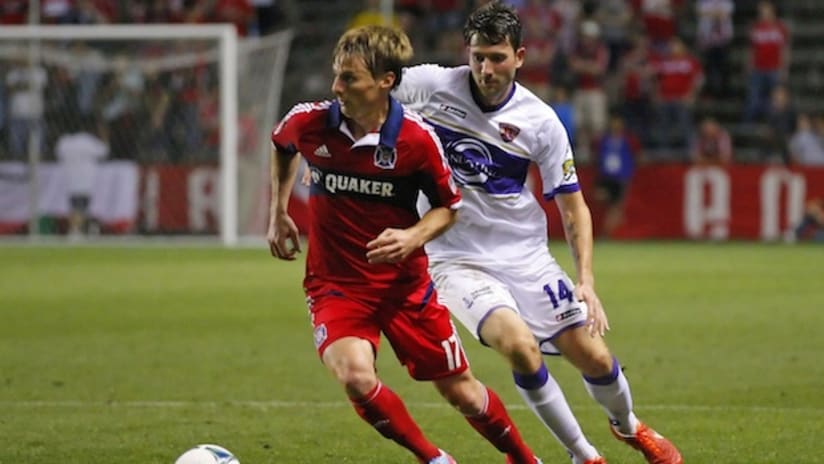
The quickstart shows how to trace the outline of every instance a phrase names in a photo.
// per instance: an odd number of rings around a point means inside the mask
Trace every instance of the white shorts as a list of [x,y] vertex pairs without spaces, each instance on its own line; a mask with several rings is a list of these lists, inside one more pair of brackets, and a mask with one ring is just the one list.
[[538,343],[542,353],[556,355],[560,353],[552,343],[553,338],[565,330],[586,324],[587,308],[584,302],[577,301],[573,294],[574,283],[553,259],[547,256],[539,266],[530,266],[533,270],[512,269],[495,269],[474,265],[444,262],[431,264],[430,271],[438,292],[440,302],[446,305],[451,313],[478,339],[485,344],[480,335],[480,329],[485,320],[492,311],[505,307],[516,311],[528,326]]

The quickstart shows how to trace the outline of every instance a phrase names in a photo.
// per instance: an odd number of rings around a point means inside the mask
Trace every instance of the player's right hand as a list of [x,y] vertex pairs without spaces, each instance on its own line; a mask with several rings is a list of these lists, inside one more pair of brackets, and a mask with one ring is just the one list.
[[295,255],[301,251],[298,229],[291,217],[287,214],[274,216],[270,221],[266,237],[272,256],[285,260],[293,260],[297,257]]

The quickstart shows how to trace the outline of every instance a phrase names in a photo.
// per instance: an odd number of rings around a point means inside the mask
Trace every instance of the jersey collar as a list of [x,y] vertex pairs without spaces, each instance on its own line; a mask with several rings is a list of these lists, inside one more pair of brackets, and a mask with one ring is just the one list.
[[468,78],[469,77],[470,88],[472,97],[477,106],[485,113],[498,111],[508,103],[512,98],[516,89],[516,85],[513,80],[509,93],[505,99],[499,104],[491,106],[484,103],[470,71]]
[[[391,149],[395,148],[404,118],[404,110],[401,104],[389,95],[389,110],[386,119],[382,125],[379,133],[372,133],[368,134],[356,142],[352,147],[364,145],[369,146],[382,146]],[[338,101],[334,100],[329,108],[327,119],[327,127],[342,130],[349,134],[348,130],[342,125],[344,118]]]

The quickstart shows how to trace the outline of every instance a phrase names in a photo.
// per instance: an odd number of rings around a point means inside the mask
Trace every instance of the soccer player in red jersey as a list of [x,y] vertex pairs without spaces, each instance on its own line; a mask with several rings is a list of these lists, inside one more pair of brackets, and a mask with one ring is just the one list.
[[[300,250],[298,230],[286,210],[301,155],[307,160],[311,174],[309,207],[311,215],[304,287],[314,330],[314,342],[322,362],[343,387],[358,415],[383,435],[411,451],[422,464],[455,463],[453,458],[426,439],[398,396],[378,379],[374,363],[382,331],[413,379],[431,381],[445,399],[463,413],[469,423],[514,464],[541,463],[523,441],[498,396],[473,377],[448,310],[437,302],[435,289],[427,271],[428,261],[422,246],[452,225],[461,200],[435,133],[416,116],[408,112],[388,94],[401,81],[401,69],[413,55],[408,36],[396,29],[380,26],[366,26],[345,32],[334,50],[332,90],[337,98],[332,101],[297,104],[273,131],[271,215],[267,237],[273,256],[291,261]],[[415,209],[418,192],[425,194],[434,207],[421,218]]]

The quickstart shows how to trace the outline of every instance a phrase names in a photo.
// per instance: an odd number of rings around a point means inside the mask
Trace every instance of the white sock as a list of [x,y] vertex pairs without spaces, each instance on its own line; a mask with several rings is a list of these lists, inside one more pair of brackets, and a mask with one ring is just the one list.
[[638,422],[633,412],[633,403],[629,384],[621,369],[617,359],[613,358],[613,371],[607,376],[599,378],[589,378],[584,375],[584,384],[591,397],[603,407],[609,417],[611,424],[622,434],[630,436],[634,435]]
[[544,363],[535,374],[529,375],[513,373],[518,391],[526,403],[555,437],[571,454],[575,463],[600,456],[598,452],[588,441],[584,435],[580,426],[573,414],[557,382],[549,374]]

